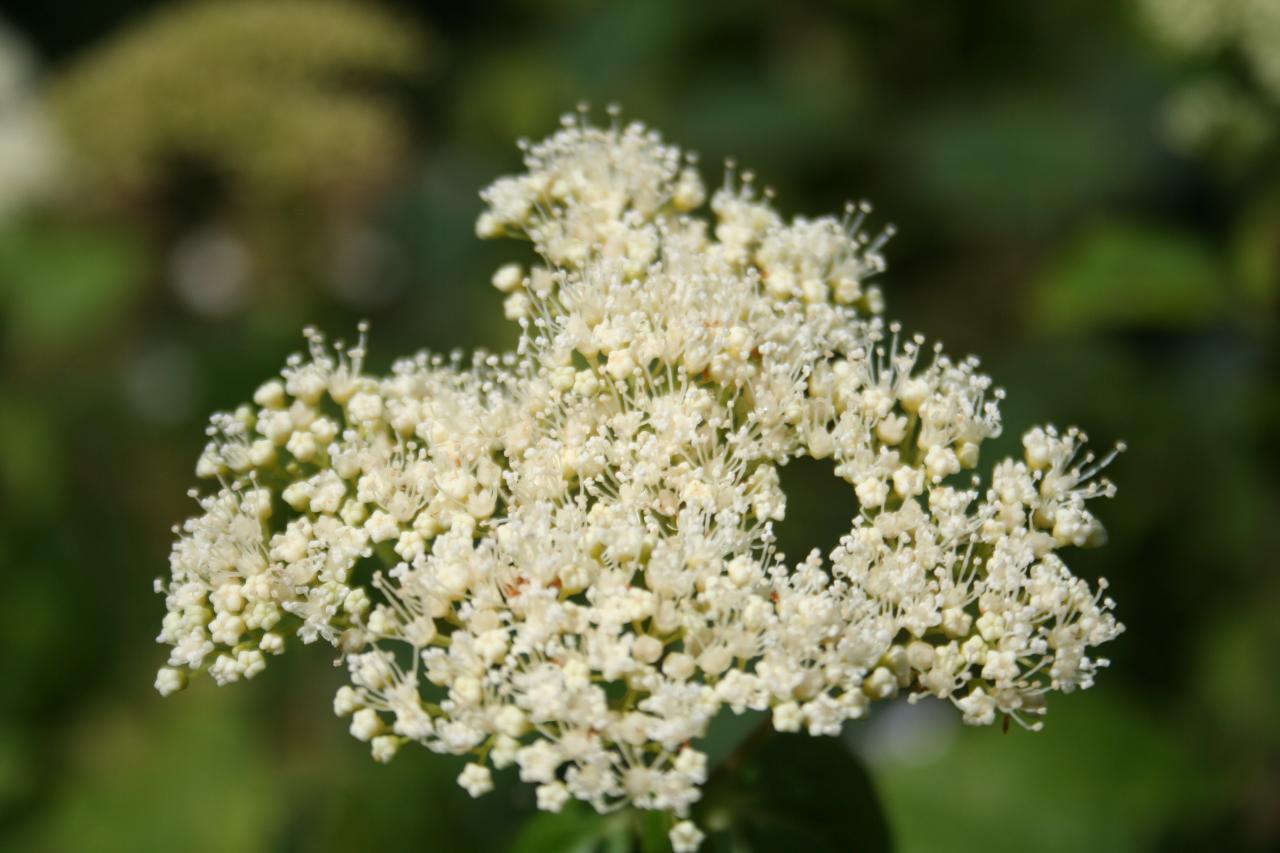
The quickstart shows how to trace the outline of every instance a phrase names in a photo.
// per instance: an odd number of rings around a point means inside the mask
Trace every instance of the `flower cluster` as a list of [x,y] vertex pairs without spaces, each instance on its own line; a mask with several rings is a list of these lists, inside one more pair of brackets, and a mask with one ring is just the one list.
[[59,188],[62,164],[59,142],[49,124],[45,107],[39,95],[39,81],[34,61],[27,44],[0,19],[0,226],[4,226],[28,209],[53,196]]
[[1163,42],[1184,53],[1207,54],[1226,48],[1237,51],[1262,87],[1280,98],[1280,55],[1275,48],[1276,39],[1280,32],[1280,6],[1270,0],[1139,0],[1138,6]]
[[384,182],[405,148],[408,130],[381,83],[412,80],[431,63],[425,36],[401,16],[379,5],[338,0],[192,0],[164,5],[95,46],[58,78],[51,91],[52,105],[65,140],[78,191],[99,203],[125,207],[163,195],[176,179],[174,163],[192,163],[218,176],[229,208],[241,219],[295,204],[337,204],[340,196],[369,191]]
[[[411,740],[440,752],[475,756],[458,780],[474,796],[492,788],[491,768],[515,767],[550,812],[576,797],[603,811],[627,804],[686,817],[709,771],[698,741],[721,709],[770,711],[774,729],[832,736],[879,698],[936,696],[953,702],[969,724],[990,724],[1002,714],[1035,728],[1048,692],[1089,686],[1103,661],[1090,650],[1121,632],[1109,600],[1070,573],[1058,553],[1102,538],[1088,500],[1112,493],[1079,431],[1037,428],[1024,436],[1025,458],[999,461],[985,486],[974,474],[983,441],[1000,433],[997,391],[972,358],[957,360],[879,318],[883,239],[864,235],[862,207],[835,218],[783,220],[747,174],[731,172],[700,217],[706,194],[692,161],[639,123],[600,128],[573,114],[555,136],[525,149],[526,172],[488,187],[478,233],[528,238],[540,260],[499,269],[492,280],[523,331],[515,354],[405,358],[384,378],[363,372],[364,346],[328,348],[318,336],[243,408],[214,417],[198,472],[220,486],[177,533],[162,640],[173,648],[156,686],[168,694],[205,668],[221,683],[254,676],[287,642],[324,640],[341,650],[351,675],[333,704],[380,761]],[[775,547],[773,527],[787,512],[779,469],[801,456],[830,459],[849,488],[851,528],[831,553],[789,562]],[[671,833],[676,850],[695,850],[702,833],[685,819]]]
[[[1165,124],[1173,143],[1192,152],[1236,158],[1263,156],[1279,131],[1274,115],[1280,96],[1280,4],[1272,0],[1136,0],[1143,20],[1157,41],[1174,55],[1189,61],[1194,71],[1173,92],[1166,109]],[[1206,71],[1208,57],[1230,56],[1230,71]]]

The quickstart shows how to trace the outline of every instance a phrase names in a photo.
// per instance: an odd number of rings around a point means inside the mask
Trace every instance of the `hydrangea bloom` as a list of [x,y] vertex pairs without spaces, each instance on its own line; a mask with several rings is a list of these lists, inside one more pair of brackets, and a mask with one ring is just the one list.
[[[991,724],[1001,713],[1035,728],[1049,692],[1090,686],[1102,660],[1091,649],[1122,631],[1101,591],[1072,575],[1059,554],[1103,535],[1086,502],[1112,492],[1078,430],[1033,429],[1024,436],[1025,458],[998,461],[985,485],[973,473],[983,441],[1000,433],[1000,396],[973,358],[958,360],[880,320],[881,243],[860,232],[864,212],[785,222],[747,176],[731,174],[700,217],[705,194],[692,160],[639,124],[598,127],[571,115],[557,134],[525,149],[526,172],[488,187],[478,233],[527,237],[540,257],[531,267],[503,266],[493,277],[522,333],[515,354],[404,358],[384,377],[364,372],[364,346],[330,348],[318,337],[237,411],[215,416],[197,472],[219,485],[177,533],[160,640],[172,648],[156,687],[167,695],[203,669],[221,684],[254,676],[293,639],[337,646],[351,673],[333,706],[381,761],[412,740],[436,751],[474,756],[457,781],[474,796],[492,788],[491,769],[515,765],[549,812],[576,797],[603,811],[627,804],[686,816],[708,774],[698,740],[721,709],[770,711],[774,729],[832,736],[879,698],[936,696],[953,702],[969,724]],[[850,490],[851,528],[832,551],[791,563],[775,549],[773,526],[787,511],[778,469],[800,456],[830,459]],[[676,849],[694,850],[702,833],[685,819],[671,828]]]

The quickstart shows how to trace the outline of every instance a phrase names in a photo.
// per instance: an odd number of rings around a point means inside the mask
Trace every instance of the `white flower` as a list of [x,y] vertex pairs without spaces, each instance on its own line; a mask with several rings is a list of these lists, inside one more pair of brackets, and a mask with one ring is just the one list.
[[997,706],[995,699],[987,694],[981,687],[976,687],[970,694],[955,702],[964,715],[964,721],[969,724],[982,725],[989,725],[994,722]]
[[485,766],[473,763],[468,763],[456,781],[473,798],[479,797],[493,789],[493,783],[490,770]]
[[675,853],[695,853],[706,836],[690,821],[684,820],[675,824],[669,832],[669,837]]
[[395,736],[381,735],[373,738],[371,742],[371,753],[374,760],[380,763],[387,763],[396,755],[402,741]]
[[28,47],[4,22],[0,20],[0,224],[8,224],[9,220],[58,189],[60,171],[64,165],[59,139],[38,91],[39,83]]
[[1215,0],[1208,2],[1193,0],[1138,0],[1149,24],[1159,38],[1175,49],[1190,54],[1207,54],[1229,45],[1236,49],[1257,80],[1274,101],[1280,101],[1280,60],[1275,49],[1276,40],[1280,35],[1280,11],[1272,0]]
[[370,708],[363,708],[354,712],[350,728],[351,734],[360,741],[369,741],[383,729],[382,721],[375,710]]
[[[1090,650],[1120,633],[1109,599],[1069,572],[1061,552],[1102,538],[1088,502],[1113,493],[1077,430],[1034,429],[1024,439],[1026,461],[997,461],[988,487],[960,470],[977,466],[982,442],[1000,433],[999,392],[971,358],[958,361],[876,317],[883,299],[869,279],[883,269],[882,240],[862,234],[863,208],[837,218],[783,220],[743,173],[712,195],[711,224],[691,213],[705,193],[681,153],[638,124],[598,129],[573,116],[559,133],[525,151],[528,171],[490,186],[478,232],[527,236],[542,262],[499,269],[493,283],[517,303],[522,338],[515,354],[401,358],[386,377],[364,372],[365,344],[329,346],[309,330],[309,347],[239,410],[214,416],[197,472],[218,484],[176,533],[160,640],[172,649],[156,689],[173,693],[186,671],[208,670],[220,684],[252,677],[294,637],[334,645],[351,676],[333,706],[382,762],[407,741],[473,758],[458,780],[473,796],[492,788],[489,768],[515,764],[545,810],[559,810],[571,796],[604,811],[627,805],[685,815],[706,781],[705,755],[695,746],[718,711],[770,710],[774,729],[828,737],[895,694],[948,698],[973,725],[1042,715],[1047,691],[1089,687],[1104,662]],[[859,509],[833,551],[789,563],[776,551],[773,525],[787,514],[779,469],[803,456],[829,457]],[[685,820],[671,832],[676,849],[695,849],[702,833]]]
[[570,797],[568,790],[559,781],[538,786],[536,790],[537,807],[541,810],[557,813],[561,811]]
[[546,740],[537,740],[533,744],[522,749],[515,756],[520,769],[521,781],[549,783],[554,777],[555,772],[564,759],[555,746]]
[[186,685],[186,675],[184,671],[168,667],[164,667],[158,671],[155,683],[155,688],[163,696],[167,696],[180,690]]

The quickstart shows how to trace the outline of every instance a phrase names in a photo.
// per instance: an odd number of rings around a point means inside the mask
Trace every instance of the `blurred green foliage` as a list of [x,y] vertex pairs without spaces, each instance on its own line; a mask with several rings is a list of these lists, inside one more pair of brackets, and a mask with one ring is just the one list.
[[[714,163],[733,155],[776,188],[782,209],[813,214],[865,196],[899,226],[883,282],[891,314],[957,351],[977,351],[1008,394],[1002,452],[1040,418],[1087,426],[1100,443],[1123,437],[1131,448],[1111,471],[1121,494],[1101,511],[1113,542],[1074,561],[1084,576],[1107,575],[1127,627],[1096,690],[1055,701],[1042,734],[967,729],[929,705],[883,709],[842,741],[864,757],[895,850],[1270,850],[1280,846],[1280,581],[1273,556],[1280,547],[1280,347],[1280,102],[1258,33],[1170,38],[1156,0],[1046,0],[1040,3],[859,0],[831,3],[521,0],[483,5],[355,4],[372,24],[305,25],[250,24],[293,3],[158,4],[144,0],[53,1],[8,10],[9,24],[47,60],[34,95],[78,117],[62,124],[65,149],[104,169],[157,177],[146,203],[103,203],[102,184],[71,163],[61,191],[0,223],[0,557],[6,592],[0,642],[0,850],[508,850],[533,809],[531,790],[502,778],[494,794],[474,802],[452,783],[461,763],[415,750],[379,767],[326,711],[339,679],[323,653],[286,662],[252,684],[221,691],[206,683],[162,704],[149,685],[162,651],[151,643],[163,608],[149,581],[164,571],[170,526],[181,519],[207,412],[236,404],[281,364],[307,322],[340,336],[369,316],[375,368],[416,347],[509,346],[514,339],[487,277],[513,249],[472,239],[478,187],[517,164],[516,137],[544,135],[577,100],[614,101]],[[781,531],[788,554],[833,542],[853,510],[818,465],[785,471],[793,511]],[[823,790],[848,791],[821,822],[854,845],[869,801],[832,740]],[[318,42],[360,68],[398,79],[393,98],[330,83],[329,72],[276,75],[273,56],[320,69]],[[242,217],[237,199],[266,192],[291,198]],[[200,136],[155,118],[176,103]],[[1258,0],[1214,0],[1213,12]],[[358,177],[359,193],[326,192]],[[271,175],[301,180],[295,195]]]
[[1033,287],[1029,321],[1036,331],[1059,334],[1081,334],[1146,325],[1175,329],[1201,328],[1224,317],[1230,298],[1217,261],[1193,233],[1159,231],[1149,227],[1103,221],[1091,226],[1056,262],[1051,262]]
[[54,222],[11,228],[0,234],[0,299],[6,307],[7,332],[22,346],[54,346],[89,335],[118,321],[146,280],[148,257],[142,245],[117,229],[105,226],[85,227]]
[[[902,849],[1004,852],[1007,851],[1121,851],[1163,849],[1184,843],[1221,806],[1222,783],[1202,756],[1182,746],[1172,723],[1122,699],[1094,694],[1085,701],[1062,703],[1054,710],[1053,725],[1035,736],[1020,732],[1003,735],[995,729],[959,739],[946,753],[917,762],[901,762],[874,769]],[[1022,792],[1010,800],[1007,791]]]

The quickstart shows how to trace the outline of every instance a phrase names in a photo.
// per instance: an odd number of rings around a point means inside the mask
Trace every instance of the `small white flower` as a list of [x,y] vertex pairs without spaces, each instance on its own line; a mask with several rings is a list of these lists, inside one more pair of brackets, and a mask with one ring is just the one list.
[[459,785],[473,798],[479,797],[493,789],[493,783],[490,770],[485,766],[469,762],[457,779]]
[[369,392],[360,392],[353,396],[348,403],[348,416],[355,423],[373,424],[383,415],[383,400],[377,393]]
[[706,836],[691,821],[685,820],[675,824],[669,832],[669,838],[675,853],[695,853]]
[[401,742],[399,738],[387,735],[382,735],[373,738],[371,742],[371,753],[374,760],[380,763],[388,763],[398,751]]
[[774,706],[772,716],[773,727],[780,732],[798,732],[802,728],[803,720],[799,705],[794,702],[785,702]]
[[519,264],[509,263],[499,268],[492,277],[492,282],[495,288],[504,293],[509,293],[521,285],[523,278],[523,273]]
[[342,685],[335,695],[333,706],[334,713],[338,716],[347,716],[352,714],[361,707],[358,693],[348,685]]
[[155,682],[155,689],[163,696],[168,696],[184,688],[186,684],[186,674],[181,670],[165,666],[158,671]]
[[536,799],[538,809],[555,813],[560,812],[570,797],[568,790],[562,783],[554,782],[537,786]]
[[350,726],[351,735],[362,741],[369,741],[383,729],[383,724],[376,711],[370,708],[362,708],[354,712]]

